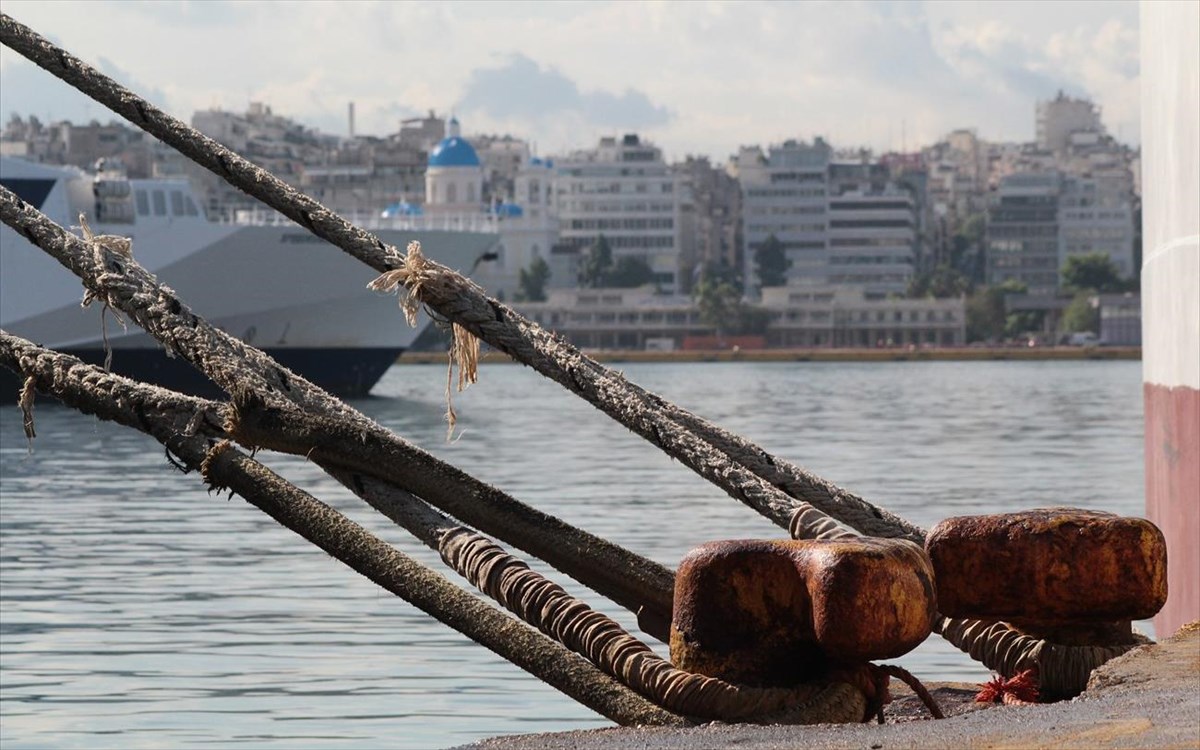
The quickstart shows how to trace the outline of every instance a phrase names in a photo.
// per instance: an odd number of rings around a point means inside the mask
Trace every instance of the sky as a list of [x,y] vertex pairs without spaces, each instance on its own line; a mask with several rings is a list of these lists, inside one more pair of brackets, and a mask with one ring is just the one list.
[[[357,134],[396,133],[401,119],[433,111],[459,116],[465,133],[508,133],[529,140],[543,156],[591,146],[602,136],[636,132],[660,145],[670,159],[704,154],[721,163],[740,146],[823,136],[836,147],[899,150],[930,144],[954,128],[975,128],[982,138],[997,141],[1033,141],[1035,102],[1063,92],[1094,99],[1110,132],[1126,143],[1139,144],[1138,6],[1131,0],[1006,0],[1002,2],[915,1],[757,2],[326,2],[91,0],[86,2],[6,0],[2,10],[181,119],[213,107],[241,113],[252,100],[326,133],[347,134],[347,102],[355,102]],[[6,48],[0,49],[0,117],[35,114],[42,120],[107,121],[116,117]]]

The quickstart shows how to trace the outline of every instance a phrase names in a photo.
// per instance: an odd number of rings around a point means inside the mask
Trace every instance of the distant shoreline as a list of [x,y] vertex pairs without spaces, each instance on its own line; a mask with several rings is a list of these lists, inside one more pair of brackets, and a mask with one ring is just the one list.
[[[907,361],[1096,360],[1141,360],[1142,347],[1079,347],[1075,346],[1041,347],[1000,346],[982,347],[962,347],[905,349],[901,348],[873,348],[839,349],[825,348],[789,349],[654,351],[632,350],[585,350],[588,355],[598,361],[608,363],[647,362],[884,362]],[[405,365],[430,364],[446,364],[446,352],[405,352],[396,362]],[[488,363],[512,363],[512,359],[501,353],[490,350],[481,356],[481,361]]]

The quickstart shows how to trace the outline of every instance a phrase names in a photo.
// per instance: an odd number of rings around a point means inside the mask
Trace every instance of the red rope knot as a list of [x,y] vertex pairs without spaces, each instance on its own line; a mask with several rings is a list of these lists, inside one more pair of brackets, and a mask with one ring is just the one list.
[[999,675],[983,685],[975,698],[976,702],[987,703],[1002,703],[1006,705],[1027,705],[1039,703],[1039,694],[1038,675],[1035,667],[1021,671],[1009,679]]
[[867,706],[862,721],[867,722],[874,718],[880,724],[884,724],[884,707],[893,700],[889,689],[890,678],[895,677],[910,687],[926,707],[934,719],[943,719],[944,715],[936,701],[918,678],[906,670],[896,665],[877,665],[868,663],[862,666],[832,670],[825,678],[830,682],[846,682],[858,688],[867,699]]

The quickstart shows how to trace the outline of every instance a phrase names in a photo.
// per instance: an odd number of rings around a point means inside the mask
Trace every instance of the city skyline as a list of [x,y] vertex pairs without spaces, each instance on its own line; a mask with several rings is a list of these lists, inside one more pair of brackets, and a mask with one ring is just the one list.
[[[397,131],[400,119],[433,110],[458,114],[469,132],[506,132],[529,139],[546,155],[594,142],[601,135],[637,131],[659,144],[672,160],[691,152],[722,160],[744,145],[823,135],[839,146],[895,150],[931,143],[954,128],[974,127],[985,140],[1033,140],[1033,104],[1062,91],[1095,99],[1113,136],[1138,144],[1138,16],[1134,3],[1078,4],[907,3],[738,5],[665,3],[491,4],[155,3],[36,4],[11,0],[5,10],[184,120],[210,106],[239,112],[253,99],[327,133],[346,134],[348,101],[356,102],[357,133],[383,134]],[[42,118],[107,121],[115,116],[5,49],[0,56],[3,117],[15,112]],[[200,49],[213,38],[223,39],[216,56],[178,55],[178,49]],[[139,40],[138,44],[112,45],[113,38]],[[314,59],[313,38],[321,39],[321,54]]]

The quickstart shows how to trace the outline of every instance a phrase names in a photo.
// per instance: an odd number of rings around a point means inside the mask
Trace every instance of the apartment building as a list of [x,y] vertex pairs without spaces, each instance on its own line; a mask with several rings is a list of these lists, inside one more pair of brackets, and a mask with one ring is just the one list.
[[765,155],[756,147],[742,148],[733,164],[742,186],[745,290],[748,297],[757,295],[761,279],[756,253],[771,236],[781,244],[789,262],[785,285],[844,285],[860,287],[865,295],[875,297],[904,292],[914,272],[920,229],[920,201],[916,191],[893,179],[888,165],[859,155],[856,159],[835,159],[831,147],[818,137],[812,144],[790,141],[770,149]]
[[680,265],[682,272],[683,292],[688,292],[701,271],[706,268],[719,270],[740,268],[741,245],[741,192],[738,182],[724,167],[714,166],[707,157],[688,156],[685,160],[673,166],[683,182],[684,197],[691,199],[681,201],[681,250]]
[[1062,177],[1057,171],[1032,173],[1017,173],[1003,178],[988,207],[986,234],[986,278],[988,284],[1000,284],[1010,279],[1024,283],[1031,294],[1051,294],[1057,291],[1059,279],[1059,233],[1058,214]]
[[673,293],[680,287],[681,213],[680,177],[665,163],[660,149],[635,134],[628,134],[621,138],[604,137],[594,149],[577,151],[556,159],[555,205],[559,219],[560,244],[583,252],[603,234],[617,259],[624,256],[641,258],[652,269],[656,286],[664,293]]
[[1072,133],[1081,132],[1104,133],[1100,110],[1094,103],[1086,99],[1069,97],[1060,90],[1054,99],[1036,102],[1036,140],[1039,148],[1052,152],[1060,152],[1065,151]]
[[1069,175],[1064,178],[1059,202],[1058,221],[1058,266],[1060,270],[1071,256],[1095,253],[1102,253],[1110,258],[1122,278],[1129,278],[1135,274],[1134,247],[1135,222],[1131,186],[1125,175],[1116,173],[1081,176]]
[[772,147],[765,153],[757,146],[741,148],[731,164],[731,171],[740,182],[742,197],[742,261],[744,292],[747,297],[757,297],[760,284],[756,253],[772,235],[782,246],[790,265],[787,271],[788,284],[795,280],[825,282],[829,266],[826,216],[828,208],[828,169],[834,150],[819,136],[811,144],[793,139]]

